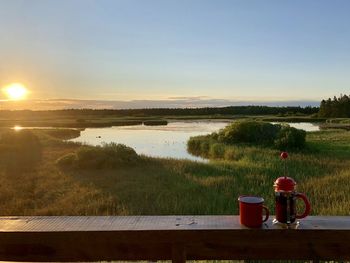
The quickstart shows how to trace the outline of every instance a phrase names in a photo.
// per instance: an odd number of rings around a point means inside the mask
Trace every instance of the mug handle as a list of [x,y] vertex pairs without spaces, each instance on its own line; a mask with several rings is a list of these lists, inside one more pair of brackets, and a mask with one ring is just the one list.
[[296,215],[296,218],[299,219],[305,218],[305,217],[309,215],[311,210],[311,206],[309,201],[305,195],[301,193],[296,193],[296,197],[302,199],[304,201],[305,205],[305,209],[304,213],[300,215]]
[[264,211],[265,209],[265,219],[261,222],[266,222],[268,220],[269,216],[269,209],[265,206],[261,207],[263,208]]

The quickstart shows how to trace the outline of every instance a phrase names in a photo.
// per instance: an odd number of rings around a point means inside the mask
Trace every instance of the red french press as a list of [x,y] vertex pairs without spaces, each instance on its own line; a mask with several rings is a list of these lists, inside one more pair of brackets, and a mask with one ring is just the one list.
[[[293,224],[298,219],[305,218],[310,213],[311,207],[310,202],[304,194],[296,192],[296,182],[290,177],[284,176],[278,178],[274,183],[275,197],[276,221],[279,223],[286,224],[287,226]],[[299,215],[296,210],[296,200],[299,198],[303,200],[305,205],[305,209],[303,213]],[[282,151],[281,157],[284,161],[288,157],[288,153]],[[285,166],[285,175],[286,173],[286,164]]]

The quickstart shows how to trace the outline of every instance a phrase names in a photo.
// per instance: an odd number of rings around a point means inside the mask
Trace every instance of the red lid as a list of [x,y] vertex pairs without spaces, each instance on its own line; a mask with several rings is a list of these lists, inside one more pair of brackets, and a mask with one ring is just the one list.
[[293,178],[284,176],[286,177],[281,177],[277,178],[275,182],[274,183],[275,190],[280,191],[294,191],[295,189],[296,183]]

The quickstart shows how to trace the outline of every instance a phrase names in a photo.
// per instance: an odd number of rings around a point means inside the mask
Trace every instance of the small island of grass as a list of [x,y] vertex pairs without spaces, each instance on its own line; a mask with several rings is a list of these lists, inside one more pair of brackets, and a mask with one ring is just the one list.
[[247,146],[251,146],[269,148],[283,150],[302,150],[305,146],[306,131],[291,127],[287,125],[273,124],[267,122],[246,120],[241,120],[233,123],[218,132],[215,132],[209,135],[192,137],[190,139],[187,146],[189,152],[195,155],[207,158],[219,158],[234,159],[238,149]]

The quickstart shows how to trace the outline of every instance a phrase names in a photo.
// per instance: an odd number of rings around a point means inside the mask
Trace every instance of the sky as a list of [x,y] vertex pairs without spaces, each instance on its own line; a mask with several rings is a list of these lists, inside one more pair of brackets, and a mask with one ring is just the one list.
[[[271,0],[72,0],[0,0],[0,87],[16,81],[22,83],[30,90],[28,100],[53,100],[66,99],[80,101],[90,100],[107,101],[165,101],[182,100],[205,101],[245,102],[296,101],[315,101],[341,94],[348,94],[350,89],[350,0],[293,0],[287,1]],[[0,99],[5,99],[2,93]]]

